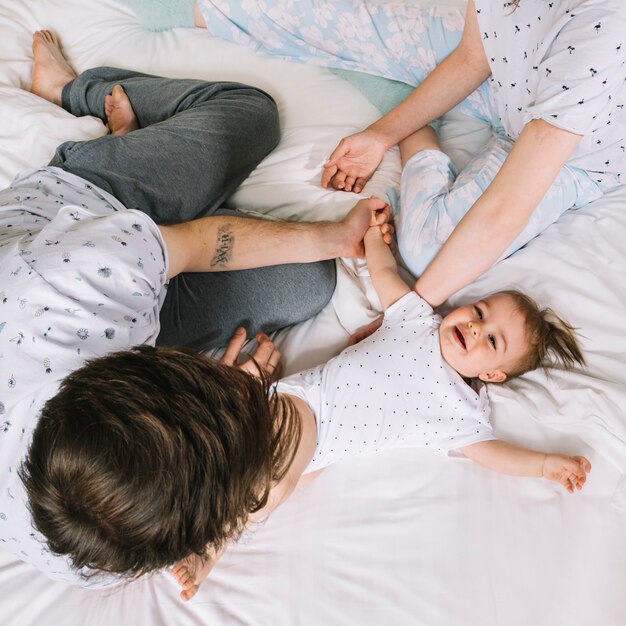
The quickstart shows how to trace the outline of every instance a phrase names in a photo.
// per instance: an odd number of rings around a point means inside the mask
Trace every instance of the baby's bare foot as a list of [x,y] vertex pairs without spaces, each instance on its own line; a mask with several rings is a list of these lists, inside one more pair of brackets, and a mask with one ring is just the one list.
[[111,135],[124,135],[139,128],[136,116],[132,107],[130,100],[120,85],[115,85],[112,91],[112,94],[105,97],[105,113],[108,123]]
[[64,86],[76,77],[76,74],[62,54],[59,42],[55,35],[50,30],[42,30],[34,32],[32,47],[34,58],[34,68],[31,92],[57,105],[61,106],[61,94]]
[[195,596],[202,582],[208,575],[216,563],[216,559],[211,557],[203,557],[193,554],[176,564],[171,570],[172,575],[177,581],[182,589],[180,597],[183,601],[187,601]]

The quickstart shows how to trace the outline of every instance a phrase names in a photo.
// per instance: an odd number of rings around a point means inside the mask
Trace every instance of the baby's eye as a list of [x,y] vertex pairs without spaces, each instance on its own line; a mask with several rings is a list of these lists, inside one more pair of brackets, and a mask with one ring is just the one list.
[[481,321],[484,317],[483,313],[480,307],[479,307],[475,305],[474,307],[476,314]]
[[493,348],[495,349],[496,347],[496,340],[494,336],[493,335],[489,335],[489,341]]

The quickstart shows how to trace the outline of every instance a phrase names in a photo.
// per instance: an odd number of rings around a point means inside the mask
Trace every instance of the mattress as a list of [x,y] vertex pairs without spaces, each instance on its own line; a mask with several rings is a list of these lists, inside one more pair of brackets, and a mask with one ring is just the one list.
[[[450,306],[505,287],[519,287],[578,327],[588,367],[577,371],[534,372],[490,391],[496,435],[527,447],[588,456],[594,466],[583,492],[571,495],[547,480],[501,476],[462,459],[450,459],[431,451],[408,448],[363,457],[328,467],[228,550],[191,602],[180,602],[176,582],[165,572],[109,589],[89,590],[50,580],[0,547],[0,622],[1,626],[240,625],[464,625],[506,626],[594,624],[616,626],[626,625],[626,488],[621,480],[626,469],[626,338],[623,319],[626,308],[626,188],[621,187],[587,208],[569,213],[530,244],[451,299]],[[376,120],[379,111],[349,84],[326,70],[260,57],[245,48],[213,39],[199,29],[177,29],[160,33],[146,32],[129,9],[113,0],[4,0],[0,5],[0,184],[5,185],[22,169],[46,164],[60,141],[92,138],[107,131],[94,117],[77,119],[28,92],[32,70],[31,33],[47,27],[59,35],[69,60],[78,72],[99,65],[113,65],[161,75],[247,82],[270,92],[278,102],[283,140],[229,200],[230,205],[284,219],[312,220],[341,218],[359,197],[319,187],[321,165],[340,138]],[[363,261],[338,260],[338,286],[332,301],[316,318],[277,334],[287,373],[320,363],[343,347],[350,333],[377,315],[379,306]],[[444,118],[442,133],[446,150],[462,165],[489,137],[489,129],[459,115]],[[391,150],[363,194],[384,196],[399,186],[400,166],[397,150]]]

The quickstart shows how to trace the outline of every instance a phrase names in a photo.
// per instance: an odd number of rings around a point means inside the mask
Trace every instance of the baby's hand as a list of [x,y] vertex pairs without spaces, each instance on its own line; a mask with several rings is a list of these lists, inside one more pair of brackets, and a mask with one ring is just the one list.
[[394,240],[393,235],[395,230],[393,225],[389,222],[392,220],[391,209],[389,205],[384,205],[383,209],[373,210],[371,211],[370,222],[370,227],[366,233],[365,240],[382,237],[383,241],[390,247],[393,248]]
[[574,487],[580,490],[586,481],[586,474],[591,471],[591,464],[585,457],[579,456],[572,457],[558,454],[547,454],[544,460],[542,472],[543,477],[553,481],[558,482],[570,493],[574,493]]

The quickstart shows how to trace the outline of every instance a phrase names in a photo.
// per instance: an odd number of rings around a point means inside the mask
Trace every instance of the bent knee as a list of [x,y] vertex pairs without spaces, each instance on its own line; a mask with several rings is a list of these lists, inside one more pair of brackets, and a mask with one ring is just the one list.
[[290,305],[284,309],[290,318],[289,324],[294,324],[308,319],[315,316],[328,304],[332,297],[336,286],[336,264],[334,260],[325,261],[294,266],[296,273],[290,282],[298,287],[293,290]]
[[263,270],[272,281],[273,287],[273,297],[276,303],[276,311],[266,311],[267,317],[264,326],[268,328],[267,321],[271,330],[293,325],[311,318],[320,312],[329,302],[333,295],[336,283],[336,265],[334,260],[302,264],[291,264],[267,268]]
[[264,91],[260,89],[251,87],[251,96],[250,119],[254,134],[255,141],[258,145],[263,147],[267,153],[274,149],[280,140],[280,124],[277,104],[272,97]]
[[430,263],[442,246],[437,244],[423,242],[410,231],[406,232],[399,230],[397,240],[399,254],[405,266],[411,273],[415,277],[419,277]]

